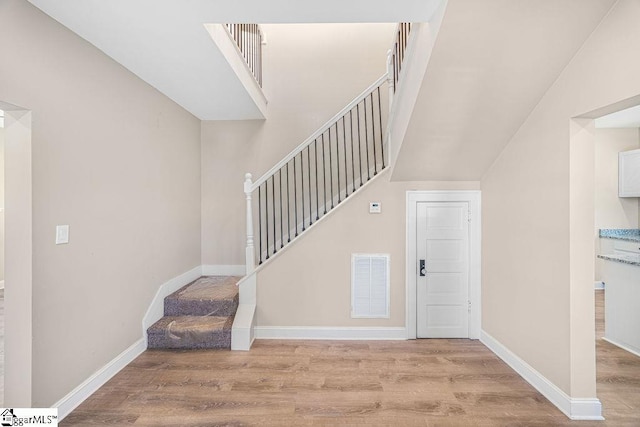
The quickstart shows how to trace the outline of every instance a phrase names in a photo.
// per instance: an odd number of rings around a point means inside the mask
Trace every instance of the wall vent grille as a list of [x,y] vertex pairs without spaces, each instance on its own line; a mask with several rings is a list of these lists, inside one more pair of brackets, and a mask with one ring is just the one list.
[[389,264],[390,256],[387,254],[352,254],[351,318],[389,318],[389,299],[390,279]]

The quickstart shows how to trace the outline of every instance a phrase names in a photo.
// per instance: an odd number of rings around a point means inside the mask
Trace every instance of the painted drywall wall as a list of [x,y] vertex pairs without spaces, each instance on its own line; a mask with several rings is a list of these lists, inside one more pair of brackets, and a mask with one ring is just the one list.
[[483,175],[567,63],[600,21],[615,0],[481,0],[449,0],[431,56],[393,173],[393,180],[479,180]]
[[33,202],[32,191],[33,187],[32,160],[32,112],[10,106],[12,110],[5,112],[5,204],[11,208],[5,214],[5,246],[9,248],[5,253],[5,281],[8,285],[5,290],[4,333],[4,404],[29,407],[32,402],[32,355],[33,351],[32,326],[33,228]]
[[[618,198],[618,152],[626,151],[640,148],[640,128],[613,128],[609,129],[595,129],[595,225],[594,234],[596,253],[602,253],[598,231],[602,228],[638,228],[638,217],[640,213],[637,198]],[[600,270],[604,260],[596,259],[594,281],[601,281]]]
[[386,72],[386,53],[393,41],[395,24],[306,24],[302,25],[264,25],[263,29],[267,40],[263,53],[264,61],[264,90],[268,100],[268,119],[264,121],[202,122],[202,264],[234,265],[245,263],[245,202],[243,190],[244,174],[250,171],[256,179],[275,164]]
[[4,128],[0,126],[0,281],[4,282],[4,252],[5,248],[4,241],[5,232],[4,221],[4,210],[5,206],[4,191],[4,163],[5,159],[4,152],[5,141],[4,134]]
[[[87,43],[23,0],[8,0],[0,3],[0,26],[8,37],[1,38],[0,99],[32,110],[33,210],[33,387],[32,406],[50,406],[140,338],[141,320],[158,287],[164,282],[200,264],[200,121]],[[70,224],[70,244],[54,245],[56,224]]]
[[595,396],[595,365],[593,287],[593,181],[594,177],[593,148],[582,144],[593,144],[593,124],[570,119],[640,94],[640,58],[635,54],[640,41],[640,2],[623,0],[615,5],[550,88],[482,179],[483,203],[483,329],[573,398]]
[[[257,326],[283,326],[304,327],[309,326],[340,327],[368,326],[373,327],[405,327],[406,251],[406,191],[411,190],[479,190],[479,182],[389,182],[390,174],[386,173],[361,191],[352,196],[337,210],[291,245],[257,272]],[[351,257],[352,253],[381,253],[390,255],[390,317],[386,319],[351,319]],[[369,202],[381,202],[382,214],[369,214]]]

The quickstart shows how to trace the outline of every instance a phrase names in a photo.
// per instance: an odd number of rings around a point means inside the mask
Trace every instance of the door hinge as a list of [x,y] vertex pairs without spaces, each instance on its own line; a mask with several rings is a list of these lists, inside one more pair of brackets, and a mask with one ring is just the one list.
[[471,222],[472,220],[471,212],[469,209],[468,214],[468,222]]
[[471,313],[471,302],[469,299],[468,304],[468,313]]

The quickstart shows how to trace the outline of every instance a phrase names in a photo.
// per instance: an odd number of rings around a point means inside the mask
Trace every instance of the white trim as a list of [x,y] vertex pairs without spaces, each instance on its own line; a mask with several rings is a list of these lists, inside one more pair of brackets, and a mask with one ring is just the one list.
[[406,329],[403,327],[293,327],[259,326],[255,328],[255,339],[294,339],[317,340],[406,340]]
[[164,315],[164,298],[184,286],[202,276],[202,266],[198,266],[166,282],[159,287],[142,321],[142,337],[137,341],[97,371],[51,407],[58,407],[60,420],[63,419],[85,400],[98,390],[105,383],[147,349],[147,329]]
[[469,254],[470,258],[469,271],[469,299],[471,303],[471,311],[469,317],[469,339],[479,339],[481,335],[481,191],[477,190],[464,191],[407,191],[406,206],[407,211],[406,232],[406,326],[408,339],[415,339],[417,335],[417,316],[416,311],[417,289],[416,282],[417,278],[416,269],[417,262],[416,249],[416,211],[418,202],[468,202],[471,216],[469,227]]
[[606,337],[602,337],[603,340],[607,342],[633,354],[639,357],[640,357],[640,353],[637,349],[633,349],[630,347],[626,345],[620,343],[612,339]]
[[605,283],[601,281],[595,281],[594,284],[594,289],[597,290],[604,290],[605,288]]
[[366,89],[339,112],[330,119],[303,142],[269,170],[251,185],[250,191],[253,192],[270,177],[280,169],[300,152],[320,136],[332,125],[365,98],[376,88],[384,83],[387,79],[387,75],[386,73]]
[[53,405],[54,408],[58,408],[59,422],[73,411],[77,407],[120,371],[146,350],[146,339],[141,338],[128,348],[100,369],[69,393]]
[[255,339],[256,313],[256,270],[246,276],[238,282],[239,292],[239,304],[232,327],[231,344],[231,350],[240,350],[249,351]]
[[142,320],[142,333],[146,345],[147,333],[147,329],[164,316],[164,301],[165,297],[178,290],[182,287],[197,279],[202,276],[203,268],[202,266],[198,266],[166,282],[159,287]]
[[244,276],[246,273],[246,265],[202,265],[202,275],[207,276]]
[[268,101],[263,91],[252,72],[240,49],[230,33],[227,29],[225,24],[203,24],[205,28],[225,59],[243,86],[264,119],[267,117],[267,109]]
[[0,289],[4,289],[5,285],[5,281],[3,280],[1,280],[0,283]]
[[553,404],[568,417],[573,420],[605,420],[602,416],[602,405],[598,398],[572,398],[554,384],[543,375],[528,364],[512,352],[505,346],[483,330],[481,333],[480,341],[513,369],[524,379],[549,400]]
[[602,415],[602,404],[598,398],[570,398],[570,419],[577,421],[586,421],[590,420],[601,421],[605,419]]
[[231,345],[231,350],[249,351],[255,339],[255,327],[256,319],[255,314],[256,308],[256,304],[240,304],[236,312],[232,328]]

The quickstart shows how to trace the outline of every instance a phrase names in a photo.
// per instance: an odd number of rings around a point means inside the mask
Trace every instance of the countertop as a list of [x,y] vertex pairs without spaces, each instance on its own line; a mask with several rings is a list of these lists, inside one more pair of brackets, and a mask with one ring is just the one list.
[[599,229],[599,237],[603,238],[627,241],[640,242],[640,229]]
[[[600,238],[612,239],[617,240],[633,242],[640,242],[640,229],[600,229],[599,234]],[[598,255],[598,258],[611,261],[637,266],[640,266],[640,254],[630,252],[626,253],[615,252],[617,253]]]
[[598,255],[598,258],[611,261],[637,266],[640,266],[640,254],[608,254],[606,255]]

